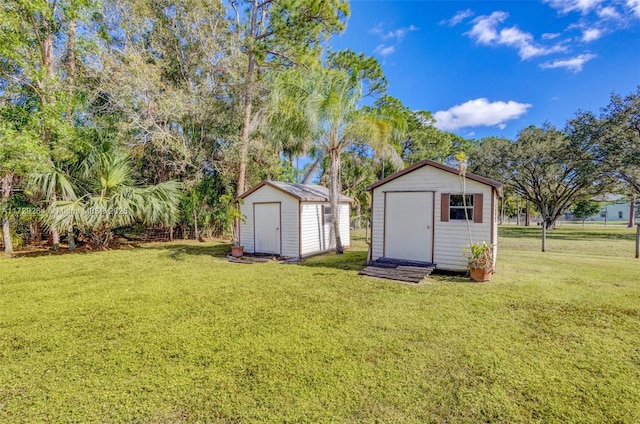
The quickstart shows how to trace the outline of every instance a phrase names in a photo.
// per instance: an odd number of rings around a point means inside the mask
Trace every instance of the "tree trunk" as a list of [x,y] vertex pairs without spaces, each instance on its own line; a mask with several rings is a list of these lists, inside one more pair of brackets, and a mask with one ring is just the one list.
[[30,241],[35,242],[40,241],[42,236],[42,233],[40,225],[38,222],[29,222]]
[[[253,86],[256,62],[254,48],[254,44],[257,28],[257,14],[259,7],[258,0],[253,0],[251,21],[250,28],[250,33],[247,37],[251,39],[250,45],[247,48],[248,62],[247,66],[246,85],[244,103],[244,114],[243,123],[240,140],[240,155],[236,193],[238,197],[245,192],[246,173],[251,120],[253,96],[254,87]],[[234,218],[234,232],[239,235],[239,230],[240,222],[239,218]]]
[[[50,32],[43,40],[41,46],[42,64],[46,73],[45,79],[39,83],[40,94],[39,94],[43,109],[45,112],[47,108],[53,101],[53,93],[49,90],[53,91],[52,84],[55,74],[54,66],[55,62],[54,51],[54,43],[53,36]],[[43,141],[46,146],[50,146],[52,138],[52,131],[48,124],[44,121],[43,132]],[[44,21],[44,26],[48,28],[48,22]]]
[[70,226],[67,232],[67,237],[68,249],[70,250],[74,250],[76,247],[75,239],[74,238],[73,228],[74,227]]
[[546,219],[543,219],[542,226],[542,242],[541,251],[544,252],[546,251],[546,236],[547,224]]
[[[240,196],[245,192],[246,168],[247,164],[248,147],[254,88],[254,78],[256,62],[254,47],[254,42],[257,35],[257,17],[259,6],[258,0],[253,0],[249,39],[250,41],[247,51],[248,58],[244,104],[244,116],[240,142],[240,160],[238,173],[237,190],[237,195]],[[236,220],[238,225],[240,221]]]
[[194,224],[194,238],[195,240],[199,240],[200,239],[198,226],[197,215],[195,208],[193,212]]
[[635,208],[636,198],[635,191],[633,191],[631,196],[630,203],[629,216],[628,227],[631,228],[635,226]]
[[[66,119],[69,125],[73,125],[73,98],[75,87],[76,61],[75,48],[77,26],[75,20],[71,19],[68,24],[68,31],[66,63],[67,73],[66,83],[69,99],[68,97],[66,112]],[[74,250],[76,247],[73,230],[73,226],[70,226],[67,232],[67,241],[69,250]]]
[[10,231],[8,204],[11,193],[13,178],[13,174],[8,173],[2,177],[2,182],[1,186],[2,194],[2,228],[4,245],[5,255],[9,256],[13,253],[13,249],[11,240]]
[[309,184],[315,175],[319,168],[322,157],[320,157],[315,159],[313,163],[311,164],[302,181],[303,184]]
[[340,225],[339,220],[340,216],[339,203],[339,193],[340,195],[339,185],[340,151],[336,148],[332,148],[329,153],[330,165],[330,200],[331,214],[335,240],[335,252],[338,254],[342,254],[344,250],[341,240],[340,231]]
[[530,208],[530,204],[528,198],[525,203],[525,226],[530,226],[530,213],[529,215]]
[[[58,250],[60,242],[60,235],[57,229],[52,228],[50,231],[51,237],[51,244],[54,250]],[[57,201],[57,194],[55,191],[51,200],[53,204],[53,202]]]
[[67,52],[66,61],[67,75],[66,84],[69,97],[66,112],[66,119],[71,124],[73,120],[73,102],[72,100],[75,88],[76,58],[75,52],[76,32],[76,24],[75,20],[70,20],[68,26],[68,31]]
[[[42,42],[41,46],[42,62],[46,72],[46,78],[43,82],[40,87],[41,92],[40,97],[43,109],[45,112],[49,105],[54,102],[53,95],[53,89],[52,85],[55,74],[54,66],[55,64],[53,34],[48,33]],[[45,120],[43,127],[43,141],[46,146],[50,146],[52,139],[52,132]],[[58,249],[60,241],[60,236],[57,230],[53,229],[50,231],[52,243],[54,250]],[[52,202],[57,201],[57,193],[54,191]],[[48,21],[44,21],[44,27],[49,29]]]
[[354,229],[358,229],[362,228],[361,221],[362,215],[362,211],[361,204],[358,202],[356,205],[356,219],[354,225]]

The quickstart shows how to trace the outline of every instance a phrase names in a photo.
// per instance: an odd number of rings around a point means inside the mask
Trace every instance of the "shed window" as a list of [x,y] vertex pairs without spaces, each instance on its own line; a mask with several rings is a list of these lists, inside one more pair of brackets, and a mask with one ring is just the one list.
[[462,220],[466,219],[473,220],[474,206],[474,195],[466,195],[466,210],[467,214],[465,218],[465,202],[463,202],[463,195],[450,195],[449,208],[449,220]]
[[463,194],[455,194],[441,193],[441,203],[440,220],[444,222],[452,220],[465,220],[465,210],[466,210],[468,219],[476,223],[483,223],[483,193],[478,193],[470,195],[466,195],[466,209],[463,200]]
[[323,215],[324,223],[330,223],[331,221],[331,207],[327,205],[326,204],[323,208]]
[[623,211],[618,211],[618,218],[621,219],[623,218]]

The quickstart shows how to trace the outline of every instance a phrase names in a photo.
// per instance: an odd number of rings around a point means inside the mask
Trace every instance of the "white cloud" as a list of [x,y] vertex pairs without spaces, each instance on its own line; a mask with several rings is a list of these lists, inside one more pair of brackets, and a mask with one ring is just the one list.
[[442,21],[439,23],[443,25],[448,23],[448,26],[452,27],[457,25],[467,18],[468,18],[474,15],[473,11],[469,9],[467,9],[462,11],[458,11],[451,19]]
[[484,44],[489,44],[498,39],[498,34],[496,29],[497,25],[503,22],[508,16],[507,12],[497,11],[488,16],[484,15],[473,20],[474,25],[471,30],[467,33],[471,38],[475,39],[477,43]]
[[590,42],[598,39],[602,37],[603,33],[601,29],[595,28],[590,28],[583,31],[582,40],[582,41],[586,42]]
[[636,17],[640,18],[640,0],[627,0],[626,5],[628,8],[632,10]]
[[560,36],[562,34],[558,33],[543,33],[541,37],[544,40],[551,40],[556,38]]
[[408,32],[414,31],[419,29],[415,26],[413,25],[408,26],[410,27],[404,27],[396,29],[388,32],[381,37],[384,39],[396,39],[397,42],[400,42]]
[[455,130],[466,127],[493,126],[497,126],[502,129],[506,126],[506,121],[518,118],[524,114],[532,106],[531,104],[519,103],[512,100],[505,102],[502,101],[490,102],[485,98],[473,99],[459,105],[456,105],[445,111],[439,111],[434,114],[435,123],[434,126],[439,129],[445,131]]
[[383,23],[379,23],[369,30],[370,33],[377,34],[379,38],[383,43],[378,44],[374,50],[375,53],[383,57],[385,57],[395,52],[405,36],[410,32],[419,30],[419,28],[413,25],[408,26],[386,31],[383,28]]
[[569,71],[576,73],[582,71],[584,64],[589,61],[597,57],[597,55],[593,54],[582,54],[575,57],[566,59],[561,59],[544,63],[539,66],[544,69],[564,68]]
[[538,56],[542,56],[564,51],[568,49],[560,43],[552,46],[543,46],[536,43],[532,34],[522,31],[516,26],[501,29],[499,32],[497,26],[502,23],[508,16],[507,12],[497,11],[489,15],[480,16],[473,20],[474,25],[470,31],[466,33],[479,44],[492,45],[503,45],[516,48],[520,57],[524,60]]
[[368,31],[371,33],[376,34],[381,34],[383,33],[383,29],[382,28],[383,24],[380,22]]
[[610,6],[609,6],[601,8],[597,12],[598,16],[603,19],[611,19],[616,20],[621,18],[621,16],[615,8]]
[[381,56],[385,57],[395,52],[395,46],[387,46],[384,44],[380,44],[375,48],[374,53],[378,53]]
[[545,0],[551,7],[558,10],[562,13],[565,14],[576,11],[585,14],[596,8],[605,0]]

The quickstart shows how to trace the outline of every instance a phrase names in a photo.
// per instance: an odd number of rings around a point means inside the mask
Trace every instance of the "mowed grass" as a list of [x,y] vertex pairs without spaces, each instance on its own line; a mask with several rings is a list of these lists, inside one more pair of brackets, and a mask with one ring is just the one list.
[[399,422],[640,422],[640,261],[633,258],[634,229],[561,228],[549,234],[548,253],[539,252],[539,228],[501,227],[498,272],[490,283],[471,283],[462,276],[436,275],[418,287],[356,275],[367,255],[361,232],[354,237],[354,247],[343,256],[323,255],[293,266],[274,263],[247,265],[228,263],[222,255],[229,246],[219,243],[176,242],[126,250],[0,260],[0,422]]

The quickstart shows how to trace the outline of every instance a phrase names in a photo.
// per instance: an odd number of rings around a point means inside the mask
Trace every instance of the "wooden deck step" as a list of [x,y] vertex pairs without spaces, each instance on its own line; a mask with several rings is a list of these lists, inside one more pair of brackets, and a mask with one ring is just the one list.
[[435,264],[425,262],[413,261],[406,261],[389,258],[380,258],[363,269],[359,274],[374,277],[414,283],[418,283],[433,272],[436,266]]

